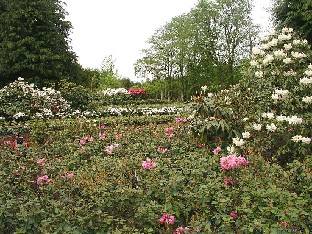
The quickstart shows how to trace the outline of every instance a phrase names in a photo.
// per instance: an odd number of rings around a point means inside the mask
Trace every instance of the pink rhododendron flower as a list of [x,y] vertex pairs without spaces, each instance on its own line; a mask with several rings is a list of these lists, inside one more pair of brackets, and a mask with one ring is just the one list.
[[123,134],[116,134],[115,137],[117,139],[121,139],[123,136]]
[[99,138],[101,139],[105,139],[106,138],[106,134],[104,133],[99,133]]
[[234,179],[231,177],[227,178],[224,179],[224,184],[227,185],[234,185]]
[[118,148],[119,146],[119,144],[113,144],[111,145],[106,147],[105,152],[109,153],[107,154],[112,154],[114,149]]
[[100,129],[105,129],[105,125],[102,125],[102,124],[97,127]]
[[247,165],[249,163],[244,157],[240,156],[236,157],[238,156],[233,155],[229,155],[226,157],[222,157],[220,160],[220,164],[222,169],[227,170],[232,170],[239,166],[243,165]]
[[11,145],[13,143],[9,140],[5,140],[7,141],[3,141],[3,145]]
[[166,223],[167,224],[172,224],[170,225],[174,224],[175,218],[175,216],[170,215],[166,213],[165,212],[159,220],[160,223],[162,224]]
[[219,146],[213,150],[213,154],[215,155],[219,154],[220,150],[221,152],[221,147]]
[[176,230],[172,233],[175,234],[181,234],[185,233],[190,229],[187,227],[180,227],[176,228]]
[[51,180],[47,175],[43,175],[43,176],[37,178],[37,185],[39,186],[43,186],[44,184],[48,185]]
[[199,146],[200,148],[204,148],[206,146],[204,145],[206,144],[203,143],[199,144]]
[[93,141],[94,143],[94,138],[92,136],[88,138],[88,141],[92,143]]
[[43,166],[45,161],[45,158],[41,158],[43,159],[38,159],[37,162],[39,165]]
[[198,226],[195,230],[195,232],[200,232],[201,230],[200,226],[199,228]]
[[142,167],[147,170],[148,170],[152,169],[156,167],[157,163],[152,161],[152,160],[148,158],[144,161],[142,161]]
[[286,228],[288,227],[288,223],[284,221],[282,222],[281,223],[284,228]]
[[166,127],[165,134],[166,136],[170,138],[174,136],[174,132],[172,127],[168,127],[167,129]]
[[85,145],[86,143],[87,138],[85,137],[81,139],[80,139],[79,143],[82,145]]
[[178,123],[186,123],[187,121],[187,119],[183,118],[177,118],[174,120]]
[[70,179],[75,175],[72,173],[68,173],[63,176],[60,177],[62,178],[66,178]]
[[164,147],[159,146],[157,150],[158,153],[160,153],[164,154],[168,152],[168,149]]
[[233,211],[230,213],[230,216],[234,219],[238,219],[239,217],[237,213]]

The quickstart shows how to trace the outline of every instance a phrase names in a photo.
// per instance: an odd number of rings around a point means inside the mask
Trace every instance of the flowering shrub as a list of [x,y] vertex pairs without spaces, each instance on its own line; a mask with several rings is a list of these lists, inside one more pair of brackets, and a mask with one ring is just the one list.
[[129,91],[131,95],[140,95],[148,93],[146,92],[148,91],[142,88],[134,89],[135,88],[130,88]]
[[[251,151],[259,153],[267,159],[274,160],[283,165],[296,159],[303,160],[311,151],[311,130],[312,126],[311,117],[311,83],[312,77],[311,51],[306,40],[299,40],[291,28],[285,28],[278,32],[273,32],[262,39],[260,45],[254,48],[250,62],[249,75],[228,90],[223,90],[215,94],[206,94],[204,89],[200,96],[194,98],[194,113],[192,117],[191,127],[196,135],[212,136],[205,143],[212,142],[214,136],[221,136],[222,141],[227,140],[232,144],[231,153],[244,154]],[[224,136],[225,130],[232,134]],[[222,129],[219,133],[216,129]],[[216,116],[218,112],[222,114]],[[223,129],[221,126],[223,120]],[[229,113],[226,115],[221,113]]]
[[[170,122],[154,124],[156,117],[141,117],[146,122],[131,122],[132,118],[115,117],[107,119],[61,119],[39,120],[27,122],[27,131],[23,138],[29,142],[28,147],[21,145],[12,147],[13,140],[10,135],[0,136],[0,204],[0,230],[5,233],[61,232],[66,233],[223,233],[286,233],[296,230],[300,233],[308,233],[312,226],[311,220],[311,157],[302,162],[296,161],[283,168],[276,164],[268,162],[258,155],[250,153],[243,156],[248,162],[248,166],[237,164],[246,164],[245,159],[235,161],[236,168],[228,170],[221,169],[220,158],[227,158],[226,149],[222,147],[216,156],[212,152],[214,148],[207,145],[200,148],[190,132],[186,124],[177,123],[173,117]],[[40,145],[36,139],[38,132],[50,133]],[[160,145],[168,149],[165,154],[156,152]],[[155,167],[146,170],[142,164],[146,160],[144,165]],[[173,134],[175,135],[169,138],[165,133]]]
[[44,88],[41,90],[35,88],[33,84],[29,84],[25,82],[23,78],[19,78],[18,80],[11,83],[0,90],[0,116],[8,119],[9,120],[15,119],[16,120],[23,120],[28,119],[33,117],[40,118],[62,117],[70,108],[70,106],[66,100],[61,96],[60,92],[54,90],[50,88]]
[[225,170],[232,170],[240,166],[244,165],[248,165],[248,161],[243,157],[241,156],[229,155],[226,157],[221,157],[220,162],[221,168]]

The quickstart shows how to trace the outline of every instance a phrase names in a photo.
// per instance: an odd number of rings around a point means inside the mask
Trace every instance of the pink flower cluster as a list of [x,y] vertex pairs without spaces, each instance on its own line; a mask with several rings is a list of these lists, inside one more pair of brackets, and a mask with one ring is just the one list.
[[238,214],[234,211],[231,211],[230,216],[234,219],[238,219],[239,218]]
[[169,224],[173,225],[175,220],[175,216],[171,215],[167,214],[169,213],[164,213],[160,219],[159,220],[160,223],[163,224]]
[[91,143],[95,140],[94,139],[91,135],[91,137],[82,137],[84,138],[80,139],[79,143],[82,145],[84,145],[88,142],[87,141]]
[[148,158],[144,161],[142,161],[142,167],[147,170],[148,170],[152,169],[156,167],[157,163]]
[[131,88],[129,89],[130,95],[138,95],[143,94],[148,92],[144,89],[140,88],[137,89]]
[[221,157],[220,162],[221,168],[225,170],[232,170],[239,166],[244,165],[248,165],[249,162],[243,157],[241,156],[229,155],[226,157]]
[[72,173],[68,173],[63,176],[60,177],[63,179],[70,179],[75,175]]
[[109,154],[112,154],[115,149],[119,147],[119,144],[113,144],[111,145],[106,147],[105,152]]
[[186,233],[190,230],[189,229],[188,227],[180,227],[176,228],[176,230],[172,233],[175,234],[181,234]]
[[167,129],[166,127],[165,134],[166,136],[170,138],[174,136],[174,131],[172,127],[168,127]]
[[36,161],[39,165],[44,166],[45,158],[41,158],[43,159],[39,159]]
[[164,147],[159,146],[157,150],[158,153],[164,154],[168,152],[168,149]]
[[213,154],[216,155],[218,155],[221,150],[221,147],[219,146],[213,150]]
[[224,178],[224,184],[227,185],[234,185],[235,182],[233,178],[231,177],[227,178]]
[[37,178],[37,185],[39,186],[43,186],[44,184],[48,185],[51,180],[47,175],[43,175],[43,176]]
[[106,138],[106,134],[104,133],[99,133],[99,138],[102,140]]
[[186,123],[187,121],[187,119],[183,118],[177,118],[174,120],[178,123]]

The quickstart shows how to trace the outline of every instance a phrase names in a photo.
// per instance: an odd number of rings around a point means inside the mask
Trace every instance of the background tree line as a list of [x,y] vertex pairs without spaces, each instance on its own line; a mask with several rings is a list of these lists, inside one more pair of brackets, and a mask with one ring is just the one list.
[[[149,46],[142,51],[143,55],[134,65],[136,75],[147,80],[142,83],[135,82],[126,77],[119,77],[112,55],[105,57],[101,69],[84,68],[78,63],[76,54],[70,46],[70,40],[69,36],[72,29],[71,23],[65,19],[67,13],[64,9],[64,2],[57,0],[1,0],[0,5],[0,86],[5,85],[21,76],[30,82],[34,82],[38,86],[53,86],[57,88],[61,80],[66,80],[93,90],[118,87],[142,86],[150,91],[154,97],[171,100],[188,100],[202,85],[207,85],[211,91],[237,83],[242,75],[242,68],[251,49],[257,43],[258,27],[252,23],[251,14],[253,0],[200,0],[189,12],[174,18],[169,22],[158,29],[148,40]],[[274,24],[279,27],[292,27],[311,43],[312,20],[311,15],[312,4],[310,0],[274,0],[272,12]]]

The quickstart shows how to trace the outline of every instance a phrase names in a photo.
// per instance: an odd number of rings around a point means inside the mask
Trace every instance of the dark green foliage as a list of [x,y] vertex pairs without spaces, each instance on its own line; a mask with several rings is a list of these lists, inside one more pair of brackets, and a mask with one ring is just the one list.
[[35,82],[36,85],[41,85],[49,83],[57,83],[61,78],[68,77],[76,77],[81,68],[76,61],[76,57],[69,46],[69,34],[72,27],[69,21],[65,20],[66,11],[63,8],[63,3],[58,0],[14,0],[6,1],[1,1],[0,10],[0,71],[1,83],[5,84],[19,77],[23,77],[28,81]]
[[302,34],[303,37],[307,39],[310,45],[312,45],[312,0],[275,0],[274,6],[272,10],[275,18],[275,24],[281,28],[284,27],[290,27],[297,31],[298,33]]

